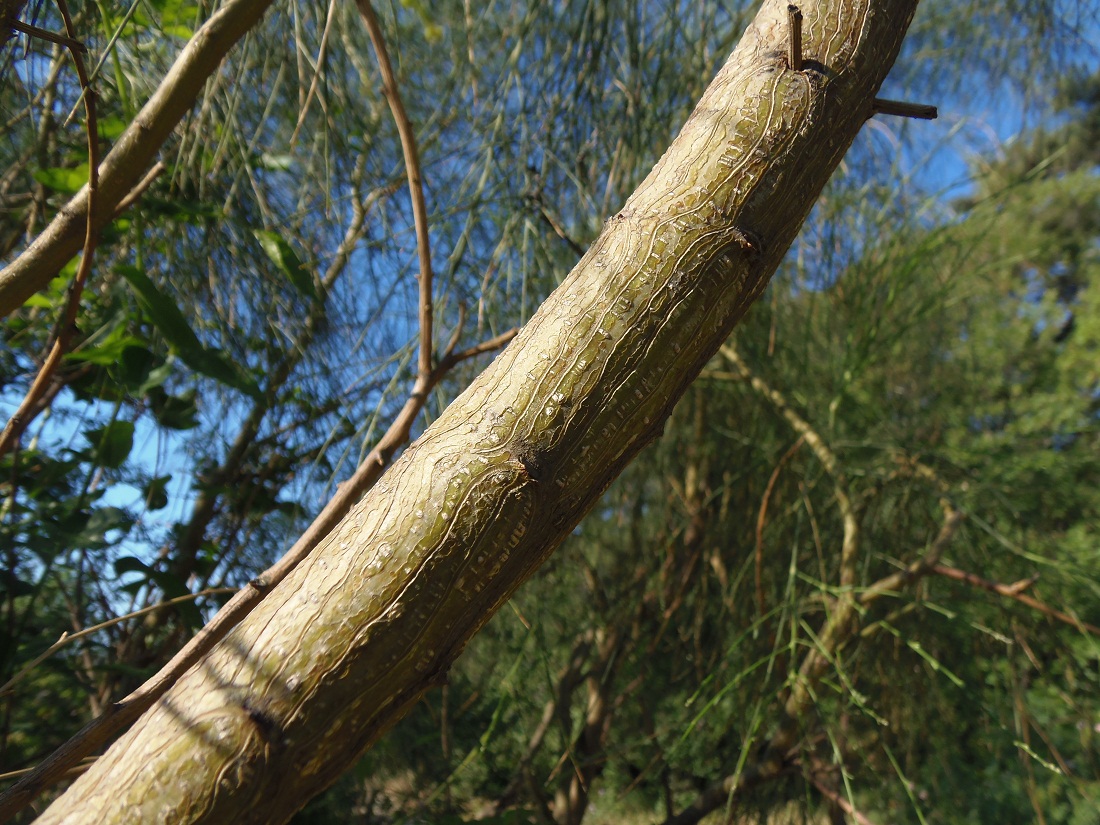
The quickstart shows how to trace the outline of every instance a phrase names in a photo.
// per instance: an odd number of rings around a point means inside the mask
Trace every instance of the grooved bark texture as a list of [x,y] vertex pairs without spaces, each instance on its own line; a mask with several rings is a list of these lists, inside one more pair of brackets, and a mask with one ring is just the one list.
[[765,286],[819,193],[871,110],[871,101],[899,48],[917,0],[820,0],[804,7],[803,71],[787,67],[787,1],[768,0],[670,149],[573,271],[508,348],[402,456],[385,477],[298,569],[124,737],[44,815],[40,822],[280,822],[327,785],[429,688],[440,683],[461,648],[567,535],[631,458],[658,433],[675,402]]

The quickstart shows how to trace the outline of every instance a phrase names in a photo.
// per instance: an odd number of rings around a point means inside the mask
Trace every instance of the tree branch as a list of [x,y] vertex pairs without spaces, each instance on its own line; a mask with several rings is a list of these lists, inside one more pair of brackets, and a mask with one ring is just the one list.
[[[444,676],[467,642],[568,534],[632,458],[661,431],[670,410],[767,284],[821,190],[864,122],[862,114],[892,63],[916,6],[915,0],[876,0],[873,14],[858,15],[843,1],[816,5],[807,22],[807,50],[819,56],[830,72],[812,77],[786,70],[781,44],[784,3],[768,0],[667,153],[569,276],[526,325],[522,334],[429,428],[303,564],[43,815],[42,824],[142,808],[162,817],[283,821],[309,796],[327,785]],[[137,770],[149,783],[124,780]],[[418,379],[414,397],[427,391]]]

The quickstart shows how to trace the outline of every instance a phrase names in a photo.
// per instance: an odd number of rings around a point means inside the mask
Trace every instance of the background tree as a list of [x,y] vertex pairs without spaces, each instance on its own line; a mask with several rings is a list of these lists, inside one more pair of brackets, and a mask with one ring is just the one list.
[[[1054,629],[935,571],[857,607],[861,622],[837,656],[819,637],[838,592],[845,520],[835,500],[844,489],[856,516],[856,594],[927,555],[950,523],[938,565],[1009,585],[1042,574],[1027,594],[1095,626],[1094,363],[1088,283],[1095,237],[1088,109],[1067,126],[1020,140],[1003,161],[978,164],[982,184],[944,199],[946,153],[924,168],[916,160],[940,134],[878,125],[857,144],[763,309],[736,342],[737,361],[717,361],[658,447],[614,490],[558,558],[469,652],[444,693],[431,696],[335,804],[404,810],[524,810],[570,822],[611,805],[676,814],[691,802],[776,807],[798,798],[810,808],[856,806],[865,815],[982,818],[1035,809],[1050,822],[1085,817],[1095,796],[1096,644],[1074,628]],[[395,413],[415,372],[415,252],[402,163],[364,33],[350,6],[277,6],[212,80],[163,153],[166,169],[101,240],[71,349],[18,453],[5,457],[6,673],[15,673],[59,635],[166,599],[241,584],[277,556]],[[435,254],[437,347],[466,316],[463,345],[491,338],[525,319],[647,170],[745,24],[745,10],[702,5],[577,3],[564,7],[395,7],[383,20],[422,155]],[[1037,122],[1059,68],[1092,56],[1072,28],[1087,32],[1094,10],[1029,4],[979,8],[925,2],[891,92],[966,112],[994,86],[1024,102],[1027,122]],[[31,671],[5,698],[4,766],[28,765],[160,664],[225,595],[214,593],[105,628]],[[17,251],[87,176],[80,122],[64,123],[79,94],[62,49],[29,40],[30,52],[4,52],[4,245]],[[179,45],[207,14],[200,5],[76,9],[77,30],[104,62],[95,80],[104,143],[128,123]],[[802,772],[755,784],[723,781],[758,764],[808,652],[829,653],[796,742]],[[35,372],[66,293],[63,278],[5,322],[5,398],[12,410]],[[776,393],[837,460],[832,469],[775,403]],[[430,417],[468,376],[457,373],[427,406]],[[982,132],[957,119],[948,122],[971,148]],[[992,125],[1007,135],[1013,115],[997,111]]]

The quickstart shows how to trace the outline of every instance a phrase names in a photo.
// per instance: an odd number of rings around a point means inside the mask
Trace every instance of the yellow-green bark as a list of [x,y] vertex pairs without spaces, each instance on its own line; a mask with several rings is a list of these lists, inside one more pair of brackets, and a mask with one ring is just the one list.
[[44,815],[40,822],[279,822],[328,784],[429,688],[439,683],[466,642],[568,534],[630,459],[658,433],[673,405],[767,283],[825,182],[871,111],[873,95],[895,58],[916,0],[820,0],[804,7],[802,72],[789,69],[787,3],[768,0],[675,142],[570,275],[503,354],[456,400],[316,550]]

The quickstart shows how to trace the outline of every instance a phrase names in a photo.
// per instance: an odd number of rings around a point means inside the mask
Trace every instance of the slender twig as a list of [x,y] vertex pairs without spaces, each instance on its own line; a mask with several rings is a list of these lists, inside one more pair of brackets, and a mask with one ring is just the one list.
[[995,582],[982,578],[974,574],[937,563],[931,570],[935,574],[974,586],[1020,602],[1054,619],[1096,636],[1100,636],[1100,627],[1092,625],[1047,605],[1021,591],[1034,582],[1034,579],[1028,579],[1008,585]]
[[114,219],[118,217],[129,209],[142,197],[149,187],[167,168],[166,164],[162,161],[158,161],[122,200],[116,205],[113,215]]
[[834,495],[842,517],[843,531],[841,555],[840,585],[844,588],[851,588],[855,582],[855,568],[859,539],[859,524],[855,507],[848,492],[847,481],[840,467],[839,459],[818,433],[790,405],[782,394],[753,373],[734,347],[728,343],[721,348],[721,353],[749,382],[753,389],[766,398],[799,434],[803,437],[834,482]]
[[763,587],[763,535],[770,498],[783,468],[805,441],[805,436],[801,435],[781,458],[775,467],[766,486],[758,513],[755,535],[755,584],[758,614],[762,618],[766,612],[766,608]]
[[13,20],[9,22],[12,29],[42,40],[65,46],[72,52],[83,54],[87,52],[86,46],[74,37],[57,34],[48,30],[17,20]]
[[[302,127],[306,118],[312,101],[316,94],[323,71],[322,67],[324,63],[328,42],[333,22],[336,17],[336,0],[330,0],[315,63],[315,71],[307,94],[304,102],[300,108],[298,119],[293,132],[289,141],[291,147],[295,146]],[[324,104],[322,99],[322,110],[324,110]]]
[[0,687],[0,696],[8,693],[16,684],[24,679],[33,669],[62,648],[80,639],[112,626],[165,608],[211,595],[234,593],[238,588],[224,587],[210,588],[180,596],[107,620],[73,633],[63,632],[58,640],[22,668]]
[[98,129],[94,91],[91,87],[83,58],[84,47],[77,48],[76,31],[65,0],[56,0],[65,25],[68,40],[65,44],[70,50],[85,101],[89,175],[87,190],[87,212],[84,243],[80,263],[70,288],[65,306],[58,321],[52,347],[21,403],[0,434],[0,457],[14,449],[32,418],[30,414],[46,390],[73,337],[75,321],[83,289],[91,269],[97,238],[94,216],[96,211],[99,175]]
[[872,821],[861,813],[846,799],[819,779],[815,774],[811,773],[807,776],[808,781],[824,796],[860,825],[875,825]]
[[397,127],[404,157],[413,212],[420,270],[419,279],[419,329],[418,380],[426,380],[432,371],[433,278],[432,274],[427,209],[424,196],[420,163],[414,131],[403,104],[380,25],[369,0],[355,0],[364,21],[377,56],[385,95]]
[[0,822],[4,822],[28,804],[44,790],[57,782],[80,760],[104,745],[121,730],[133,723],[187,671],[249,614],[267,594],[298,566],[377,480],[398,448],[407,441],[414,422],[421,412],[431,390],[459,363],[502,346],[512,339],[519,330],[513,329],[490,340],[448,356],[422,381],[418,378],[406,403],[387,431],[348,481],[339,486],[336,494],[292,548],[278,562],[236,593],[209,623],[196,634],[159,672],[122,700],[109,706],[106,712],[92,720],[16,784],[0,795]]
[[[61,778],[64,779],[76,778],[94,764],[99,757],[91,756],[82,760],[67,771]],[[0,782],[21,778],[31,772],[33,768],[22,769],[0,773]]]

